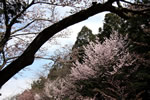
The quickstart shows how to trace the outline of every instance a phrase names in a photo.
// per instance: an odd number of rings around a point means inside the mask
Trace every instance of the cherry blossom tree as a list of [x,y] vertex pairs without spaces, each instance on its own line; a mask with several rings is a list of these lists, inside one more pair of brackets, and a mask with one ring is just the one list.
[[[85,55],[83,58],[83,62],[79,62],[76,58],[76,62],[72,65],[71,69],[70,74],[67,74],[66,77],[60,78],[62,77],[57,77],[56,80],[50,80],[45,83],[45,95],[49,97],[50,98],[59,99],[57,100],[64,98],[84,100],[93,100],[102,98],[109,99],[113,99],[115,100],[120,98],[125,99],[129,96],[130,92],[125,91],[129,91],[133,92],[135,90],[133,88],[127,85],[121,85],[123,84],[127,84],[131,82],[127,81],[131,74],[136,72],[138,69],[140,65],[140,64],[136,62],[140,59],[141,59],[145,60],[138,55],[139,54],[130,53],[128,49],[128,45],[129,45],[127,36],[125,37],[124,37],[116,32],[114,32],[114,33],[110,35],[110,39],[106,38],[104,42],[101,43],[98,38],[97,40],[93,42],[89,42],[89,45],[87,45],[83,47],[84,49]],[[127,74],[123,76],[123,79],[119,79],[116,77],[118,77],[124,73],[122,70],[127,68],[131,69],[130,70]],[[134,67],[130,67],[134,65],[136,65]],[[89,92],[90,94],[87,93]]]
[[[132,64],[135,60],[132,59],[132,55],[129,52],[127,48],[128,43],[125,41],[127,38],[128,37],[123,37],[117,33],[113,33],[110,37],[110,39],[106,38],[104,42],[102,43],[97,40],[96,42],[90,42],[89,45],[88,45],[84,47],[85,53],[84,61],[85,62],[81,63],[78,61],[76,61],[76,62],[72,68],[70,76],[71,78],[75,83],[79,81],[84,80],[97,79],[97,78],[100,79],[107,78],[105,77],[111,76],[118,72],[118,68],[119,69],[124,66],[127,65],[127,66],[132,65]],[[82,88],[82,84],[81,87],[79,88]],[[94,91],[94,88],[93,89]]]
[[[93,98],[98,95],[97,94],[98,92],[101,96],[99,98],[103,97],[106,99],[113,99],[113,100],[135,98],[139,98],[142,93],[143,90],[139,91],[136,91],[139,89],[135,89],[136,86],[134,88],[133,84],[141,84],[141,85],[146,87],[148,84],[146,86],[142,84],[136,76],[136,75],[140,74],[143,69],[148,67],[149,63],[149,59],[147,59],[142,55],[135,52],[130,52],[129,50],[129,46],[131,46],[129,42],[128,36],[124,37],[116,32],[112,33],[114,34],[111,34],[109,39],[107,38],[103,39],[106,41],[102,42],[102,43],[97,40],[96,42],[90,42],[89,45],[88,45],[84,47],[85,53],[84,60],[82,63],[77,60],[71,70],[71,74],[69,75],[71,82],[76,88],[76,89],[81,95],[93,97]],[[147,74],[143,75],[146,77]],[[136,80],[132,80],[131,77],[134,79]],[[146,82],[147,83],[148,82],[144,80],[144,82]],[[133,95],[131,97],[131,94],[135,94]]]
[[[83,96],[78,91],[78,89],[82,89],[84,84],[80,83],[78,85],[78,82],[86,80],[92,81],[89,79],[97,79],[97,78],[101,79],[105,77],[111,76],[118,72],[118,68],[119,70],[122,66],[127,65],[127,66],[131,65],[137,60],[133,60],[132,57],[128,51],[127,47],[128,43],[124,41],[128,38],[127,37],[123,37],[120,35],[116,33],[115,33],[111,35],[110,39],[106,38],[104,42],[102,43],[97,40],[93,42],[92,41],[86,46],[84,46],[85,55],[82,63],[80,62],[76,59],[76,61],[71,68],[71,74],[66,75],[66,77],[62,78],[59,77],[55,80],[49,80],[45,85],[45,94],[51,98],[60,99],[60,100],[63,98],[75,99],[84,100],[94,100],[95,97],[96,99],[97,92],[93,97],[89,97]],[[94,91],[96,87],[92,89]],[[104,95],[106,96],[107,95],[103,93],[103,96]],[[101,93],[102,95],[102,92],[100,92]]]
[[[106,40],[101,44],[97,39],[96,43],[94,42],[90,42],[90,44],[84,47],[85,53],[84,61],[85,62],[81,63],[77,61],[76,62],[74,65],[76,67],[72,67],[71,75],[75,77],[73,78],[78,80],[83,79],[87,79],[91,77],[95,77],[100,75],[100,76],[104,74],[108,75],[113,74],[118,71],[116,70],[120,68],[125,64],[127,64],[126,61],[129,60],[130,56],[130,55],[127,49],[127,43],[125,41],[126,38],[122,38],[124,37],[118,35],[118,33],[113,33],[110,38],[111,39],[106,38]],[[107,71],[104,73],[99,71],[105,71],[103,70]]]
[[22,94],[24,94],[19,96],[15,99],[18,100],[35,100],[34,97],[33,93],[29,90],[24,91]]

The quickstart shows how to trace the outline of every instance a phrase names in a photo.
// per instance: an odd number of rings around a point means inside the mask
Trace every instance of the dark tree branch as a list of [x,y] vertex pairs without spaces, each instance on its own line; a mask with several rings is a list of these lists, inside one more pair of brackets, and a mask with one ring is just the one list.
[[11,20],[10,25],[11,27],[14,23],[15,25],[16,20],[20,17],[21,17],[24,12],[30,7],[33,5],[35,0],[34,0],[25,8],[18,14]]
[[11,34],[13,34],[22,30],[26,28],[34,22],[36,21],[34,20],[32,21],[21,28],[18,29],[12,32]]
[[[132,13],[134,16],[136,14],[146,16],[150,16],[150,14],[147,12],[150,12],[150,9],[145,9],[137,10],[133,10],[125,8],[123,8],[119,10],[127,14],[130,13]],[[145,12],[146,12],[146,13],[145,14]],[[131,16],[130,15],[130,17],[131,17]]]
[[105,3],[110,5],[114,4],[113,3],[117,1],[118,0],[109,0]]
[[5,35],[1,41],[0,42],[0,53],[1,53],[3,49],[5,44],[6,44],[9,39],[10,38],[12,25],[15,24],[16,21],[28,8],[34,4],[34,0],[30,3],[32,4],[30,4],[25,8],[18,14],[10,21],[10,24],[8,24],[9,19],[6,8],[6,0],[3,0],[4,9],[5,19],[6,28]]
[[150,7],[150,4],[146,4],[138,3],[139,4],[128,2],[130,1],[123,0],[119,0],[122,2],[129,4],[133,6],[146,7]]
[[117,4],[119,8],[122,8],[122,6],[119,0],[117,0]]
[[6,27],[6,30],[5,35],[0,42],[0,53],[1,53],[3,49],[5,44],[6,44],[10,37],[11,32],[11,28],[8,24]]
[[110,10],[109,11],[116,14],[122,18],[126,19],[126,20],[130,18],[131,17],[127,16],[127,12],[123,12],[122,9],[124,8],[120,9],[119,7],[119,9],[113,6],[110,6]]
[[18,34],[13,34],[20,31],[26,28],[36,21],[41,21],[39,20],[43,21],[47,21],[52,23],[52,20],[44,19],[36,19],[30,22],[24,26],[12,32],[11,33],[11,37],[20,36],[18,35],[23,35],[34,34],[38,34],[36,33],[30,33]]
[[7,27],[9,19],[8,15],[7,10],[6,0],[1,1],[3,2],[3,7],[5,19],[5,23],[6,27]]
[[30,33],[26,32],[24,33],[11,35],[11,39],[13,37],[20,36],[31,35],[35,35],[39,33]]
[[4,67],[7,61],[5,55],[4,51],[2,51],[3,61],[3,62],[0,66],[0,70]]
[[10,31],[11,31],[9,28],[8,21],[9,23],[9,17],[8,16],[7,9],[6,0],[1,1],[3,2],[3,8],[4,12],[5,20],[6,31],[4,36],[0,42],[0,53],[2,53],[3,49],[4,46],[10,35]]

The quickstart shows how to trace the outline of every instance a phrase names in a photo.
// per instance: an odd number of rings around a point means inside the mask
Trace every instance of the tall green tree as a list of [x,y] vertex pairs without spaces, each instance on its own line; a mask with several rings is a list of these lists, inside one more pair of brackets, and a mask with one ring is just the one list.
[[73,49],[76,48],[82,47],[83,46],[89,44],[89,41],[94,41],[95,39],[95,35],[93,35],[92,31],[88,28],[85,26],[83,26],[81,30],[78,34],[77,39],[74,46],[73,45]]
[[114,31],[115,31],[119,33],[123,33],[121,32],[125,33],[125,30],[122,29],[125,29],[123,25],[127,25],[125,24],[125,20],[124,19],[120,17],[115,14],[111,13],[107,13],[109,14],[106,14],[104,19],[103,28],[102,29],[100,28],[102,30],[99,30],[99,34],[98,35],[102,42],[103,38],[107,37],[108,39],[112,33],[113,35]]
[[84,52],[83,46],[85,46],[89,44],[89,41],[94,41],[96,37],[92,32],[90,29],[85,26],[83,26],[81,30],[78,34],[77,39],[72,49],[77,51],[78,52],[76,56],[77,56],[78,60],[81,62],[83,62],[83,56],[85,55]]

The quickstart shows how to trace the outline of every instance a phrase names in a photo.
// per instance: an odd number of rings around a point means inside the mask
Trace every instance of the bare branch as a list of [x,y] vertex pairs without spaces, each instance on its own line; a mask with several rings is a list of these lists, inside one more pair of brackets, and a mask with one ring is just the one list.
[[36,20],[34,20],[32,21],[26,25],[21,28],[18,29],[12,32],[11,34],[13,34],[26,28],[34,22]]
[[3,7],[5,18],[5,23],[6,27],[7,27],[9,19],[7,12],[6,1],[7,0],[2,0],[3,2]]
[[[52,23],[54,22],[52,20],[44,19],[36,19],[32,21],[21,28],[18,29],[12,32],[11,34],[13,34],[22,30],[26,28],[36,21],[41,21],[39,20],[44,21],[48,21]],[[20,35],[29,35],[27,33],[25,34],[16,34],[10,37],[12,37]],[[36,34],[34,33],[29,33],[32,34]]]
[[150,7],[150,4],[146,4],[138,3],[139,4],[134,3],[124,0],[119,0],[122,2],[129,4],[133,6],[139,6],[146,7]]
[[[150,14],[144,12],[150,12],[150,9],[145,9],[137,10],[133,10],[125,8],[123,8],[119,10],[127,14],[130,13],[132,13],[134,16],[136,14],[141,15],[150,16]],[[129,17],[131,17],[130,15]]]
[[8,24],[8,20],[9,22],[8,18],[9,19],[7,14],[6,7],[6,2],[7,1],[3,0],[4,8],[5,13],[4,11],[5,15],[5,19],[6,29],[5,35],[1,41],[0,42],[0,53],[1,53],[3,49],[5,44],[6,44],[10,37],[11,33],[11,29],[12,25],[16,22],[17,18],[19,18],[28,8],[34,4],[34,0],[30,3],[32,4],[30,4],[17,15],[15,15],[17,16],[13,18],[10,22],[10,24]]
[[28,33],[16,34],[10,36],[13,37],[20,36],[25,35],[23,36],[28,35],[35,35],[39,33],[30,33],[26,32]]
[[18,14],[11,20],[10,25],[11,26],[15,23],[18,18],[30,7],[33,5],[35,0],[34,0],[25,8]]
[[39,1],[34,4],[45,4],[49,5],[58,6],[64,7],[65,6],[79,8],[77,7],[72,5],[66,4],[61,4],[55,3],[51,3]]
[[57,6],[63,6],[61,4],[57,4],[45,2],[39,1],[34,4],[45,4]]
[[3,58],[3,62],[1,66],[0,64],[0,70],[4,67],[7,62],[4,51],[2,51]]
[[47,57],[35,56],[36,59],[40,59],[49,60],[55,61],[55,59],[51,57]]

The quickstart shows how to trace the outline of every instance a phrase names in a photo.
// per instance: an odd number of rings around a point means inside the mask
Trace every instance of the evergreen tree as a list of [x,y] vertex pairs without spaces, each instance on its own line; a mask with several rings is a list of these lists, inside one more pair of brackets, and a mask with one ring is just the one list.
[[82,64],[83,60],[83,56],[85,56],[84,52],[83,47],[84,46],[88,45],[90,41],[94,41],[96,37],[97,36],[93,35],[92,31],[88,28],[85,26],[83,26],[81,30],[78,34],[77,39],[72,49],[73,50],[77,49],[75,50],[78,52],[76,56],[77,56],[78,59]]
[[125,25],[125,20],[121,18],[115,14],[111,13],[107,13],[109,14],[106,14],[104,19],[103,30],[100,29],[102,28],[100,28],[98,36],[100,39],[100,41],[104,41],[104,37],[105,37],[109,38],[111,34],[113,34],[115,30],[117,33],[126,33],[122,31],[127,27],[123,26]]
[[78,34],[77,39],[73,47],[73,49],[76,48],[78,48],[86,45],[89,44],[89,41],[94,41],[95,39],[95,34],[94,36],[92,32],[88,27],[84,26],[83,26],[81,30]]

